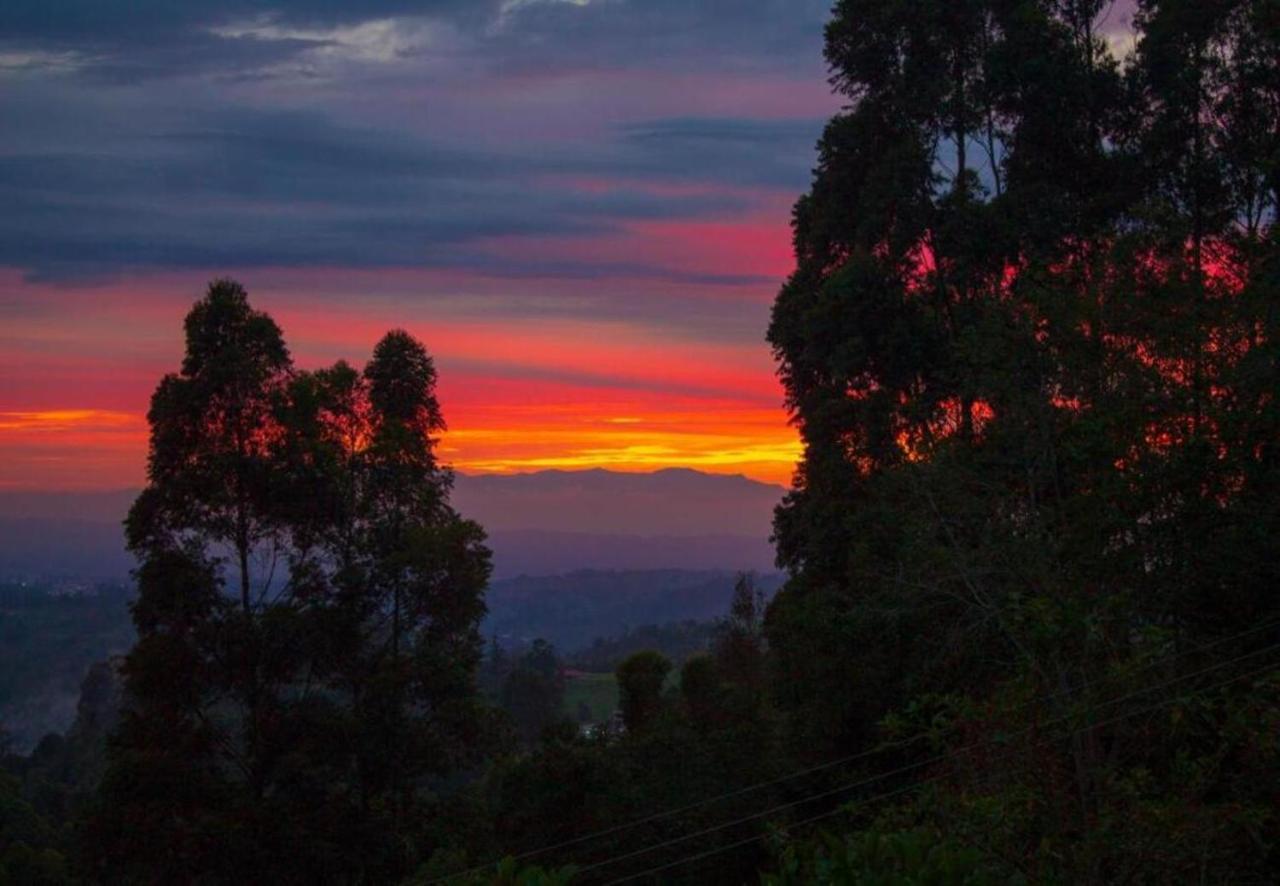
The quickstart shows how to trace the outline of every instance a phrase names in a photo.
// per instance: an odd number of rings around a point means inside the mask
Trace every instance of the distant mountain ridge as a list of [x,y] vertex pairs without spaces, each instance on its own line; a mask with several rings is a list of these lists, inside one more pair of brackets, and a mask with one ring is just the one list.
[[73,491],[32,491],[22,490],[0,491],[0,519],[8,520],[27,519],[70,519],[92,523],[111,523],[120,526],[139,491],[135,489],[119,489],[117,490],[77,492]]
[[[786,490],[738,475],[712,474],[674,467],[649,473],[627,473],[596,469],[577,471],[552,470],[510,475],[458,475],[452,500],[459,511],[487,528],[495,554],[495,577],[556,574],[581,569],[661,569],[724,570],[772,568],[773,554],[768,541],[773,510]],[[0,576],[71,576],[112,580],[126,575],[134,563],[124,550],[122,521],[136,493],[135,489],[98,492],[0,492]]]
[[773,509],[787,490],[738,475],[711,474],[684,468],[671,468],[648,473],[629,473],[596,469],[576,471],[552,470],[510,475],[457,475],[453,498],[457,510],[495,532],[512,529],[626,535],[669,536],[751,536],[768,539]]

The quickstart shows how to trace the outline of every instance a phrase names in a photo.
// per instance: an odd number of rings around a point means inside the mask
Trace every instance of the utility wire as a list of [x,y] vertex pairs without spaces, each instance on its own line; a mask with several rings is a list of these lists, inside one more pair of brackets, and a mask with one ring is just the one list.
[[[684,805],[657,812],[651,815],[609,828],[510,856],[512,860],[518,861],[548,852],[622,832],[646,824],[686,812],[723,800],[739,796],[874,755],[890,749],[909,745],[921,739],[921,734],[908,739],[883,744],[859,753],[790,773],[768,781],[760,782]],[[500,859],[430,881],[429,883],[442,883],[454,878],[487,870],[507,858]]]
[[[909,738],[880,744],[872,748],[809,767],[769,780],[756,783],[676,807],[663,810],[635,820],[526,851],[509,857],[513,861],[518,861],[619,833],[724,800],[730,799],[844,765],[891,750],[909,746],[925,738],[926,734],[918,734]],[[1143,665],[1139,673],[1184,656],[1197,653],[1268,630],[1280,627],[1280,619],[1276,619],[1239,633],[1167,655]],[[490,869],[508,858],[500,858],[430,880],[427,885],[441,883]],[[1018,711],[1037,702],[1043,703],[1077,691],[1081,687],[1068,687],[1043,696],[1037,696],[1017,706]]]
[[[1072,719],[1071,714],[1042,725],[1033,725],[1006,737],[975,742],[947,753],[938,755],[854,782],[771,807],[764,810],[581,867],[576,868],[579,874],[643,855],[656,850],[705,836],[792,808],[871,784],[951,759],[988,745],[1005,742],[1038,729],[1051,729]],[[1091,707],[1089,714],[1140,695],[1213,672],[1264,653],[1280,649],[1280,644],[1274,644],[1204,669],[1126,694]],[[1085,729],[1092,729],[1104,724],[1093,724]]]
[[[915,790],[928,784],[943,780],[948,776],[944,773],[919,780],[903,787],[835,808],[800,821],[779,826],[778,831],[790,831],[829,817]],[[609,881],[606,886],[613,886],[656,874],[675,867],[695,862],[754,843],[764,838],[766,834],[756,834],[751,837]],[[1178,700],[1178,696],[1141,709],[1071,731],[1057,737],[1066,738],[1162,708]],[[1280,663],[1273,663],[1192,692],[1191,697],[1218,690],[1228,685],[1274,670]],[[1049,740],[1055,736],[1045,736],[1035,740],[1032,744],[1039,744]],[[990,774],[979,778],[984,779],[991,778]],[[664,844],[657,844],[654,849]]]

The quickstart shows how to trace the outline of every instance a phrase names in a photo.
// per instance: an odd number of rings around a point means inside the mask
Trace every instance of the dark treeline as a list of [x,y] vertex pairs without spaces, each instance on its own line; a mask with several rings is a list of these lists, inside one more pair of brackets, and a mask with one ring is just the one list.
[[[733,592],[735,573],[657,568],[653,570],[580,570],[561,575],[527,576],[493,581],[486,592],[487,615],[481,627],[486,636],[496,636],[507,645],[518,645],[542,637],[571,654],[600,640],[648,626],[688,620],[711,622],[725,615]],[[757,585],[771,594],[780,586],[784,577],[776,572],[755,577]],[[678,508],[678,496],[671,501]]]
[[123,654],[134,642],[135,634],[128,610],[129,589],[122,585],[102,584],[85,593],[56,593],[48,584],[0,584],[0,751],[29,752],[46,733],[63,731],[73,716],[86,671],[108,654]]
[[489,563],[482,530],[454,512],[432,442],[443,425],[430,357],[410,335],[389,333],[364,369],[296,370],[275,325],[230,281],[215,282],[187,319],[187,358],[154,395],[149,483],[127,521],[137,561],[136,645],[123,664],[124,700],[97,789],[64,802],[51,829],[27,767],[5,782],[0,865],[88,882],[669,883],[1267,883],[1280,867],[1280,401],[1280,256],[1273,222],[1280,203],[1280,7],[1272,0],[1139,0],[1134,51],[1120,62],[1100,34],[1102,0],[841,0],[825,35],[833,85],[849,102],[823,132],[812,187],[793,211],[796,268],[777,298],[769,335],[805,453],[774,527],[786,583],[770,603],[744,578],[706,651],[675,665],[656,650],[634,651],[616,665],[620,716],[585,730],[563,716],[564,670],[545,642],[485,672],[479,630]]
[[678,666],[694,655],[708,651],[722,629],[721,624],[715,621],[684,620],[684,621],[639,626],[614,637],[599,637],[590,645],[568,656],[569,666],[588,672],[613,672],[629,655],[648,650],[660,652]]
[[792,577],[768,612],[776,704],[787,712],[800,755],[812,760],[919,734],[924,744],[872,766],[917,765],[908,778],[877,783],[872,794],[927,780],[919,795],[850,812],[864,834],[790,858],[797,883],[829,864],[854,872],[869,853],[909,855],[909,845],[955,848],[986,878],[1047,882],[1266,882],[1277,868],[1277,690],[1275,658],[1280,501],[1280,258],[1274,225],[1280,192],[1280,7],[1272,2],[1138,0],[1134,53],[1119,64],[1096,29],[1110,9],[1103,1],[901,3],[843,0],[826,32],[832,83],[850,104],[826,126],[812,188],[793,211],[796,269],[778,296],[769,333],[806,450],[792,492],[776,516],[777,556]]

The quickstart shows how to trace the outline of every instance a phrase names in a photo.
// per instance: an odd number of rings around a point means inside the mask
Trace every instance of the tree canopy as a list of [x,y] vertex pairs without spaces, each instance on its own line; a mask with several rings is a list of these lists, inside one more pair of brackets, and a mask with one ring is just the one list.
[[133,615],[140,638],[123,665],[128,702],[89,830],[93,872],[106,881],[186,881],[211,876],[223,881],[294,882],[395,878],[416,864],[409,846],[430,810],[433,781],[476,762],[491,731],[473,685],[481,647],[478,629],[490,567],[481,527],[458,516],[447,504],[451,476],[435,459],[436,434],[443,428],[433,364],[423,345],[403,330],[386,334],[362,373],[343,362],[311,373],[294,368],[280,330],[267,314],[252,309],[239,283],[218,279],[186,317],[187,352],[179,372],[163,378],[152,401],[149,481],[128,517],[128,541],[139,562]]
[[[1116,675],[1160,652],[1178,652],[1267,623],[1278,614],[1275,392],[1279,389],[1275,222],[1280,133],[1273,110],[1279,97],[1280,20],[1272,3],[1145,0],[1137,5],[1135,50],[1122,64],[1099,31],[1103,2],[972,2],[925,4],[843,0],[825,33],[833,84],[850,104],[826,126],[811,190],[797,202],[792,220],[797,267],[777,297],[769,335],[805,453],[775,524],[779,558],[792,574],[767,614],[779,701],[792,712],[811,747],[829,750],[867,741],[888,711],[946,712],[977,730],[1003,728],[969,706],[1002,704],[1013,690],[1058,699],[1017,717],[1058,716],[1125,684]],[[1056,833],[1096,836],[1099,817],[1115,816],[1113,842],[1079,843],[1077,856],[1054,863],[1024,843],[1002,847],[1032,869],[1078,882],[1114,879],[1124,868],[1121,807],[1140,818],[1165,803],[1187,811],[1224,787],[1181,785],[1165,754],[1195,753],[1173,739],[1142,745],[1134,728],[1088,731],[1061,752],[1039,747],[1040,765],[1076,773],[1047,793],[1020,783],[1039,800],[1075,805]],[[1204,850],[1228,855],[1249,829],[1240,821]],[[1246,789],[1216,812],[1266,803]],[[1254,632],[1245,649],[1265,649],[1273,630]],[[1149,794],[1127,782],[1137,770],[1150,773]],[[943,829],[955,834],[961,814],[953,807]]]

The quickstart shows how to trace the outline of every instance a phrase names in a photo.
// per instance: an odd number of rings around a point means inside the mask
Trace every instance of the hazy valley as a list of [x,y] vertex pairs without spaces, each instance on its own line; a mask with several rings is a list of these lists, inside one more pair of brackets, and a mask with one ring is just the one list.
[[[489,610],[480,631],[516,652],[540,637],[571,658],[599,640],[615,639],[637,629],[686,622],[710,623],[727,612],[737,571],[757,571],[762,589],[772,592],[782,581],[772,570],[768,520],[783,490],[738,476],[717,476],[684,469],[633,475],[592,469],[578,472],[551,471],[509,476],[457,476],[455,498],[459,510],[490,528],[496,571],[485,598]],[[121,521],[137,492],[128,490],[90,493],[0,493],[0,637],[6,644],[0,655],[0,720],[18,750],[27,751],[46,733],[64,731],[74,719],[81,680],[93,663],[127,651],[135,636],[127,611],[132,560],[123,547]]]

